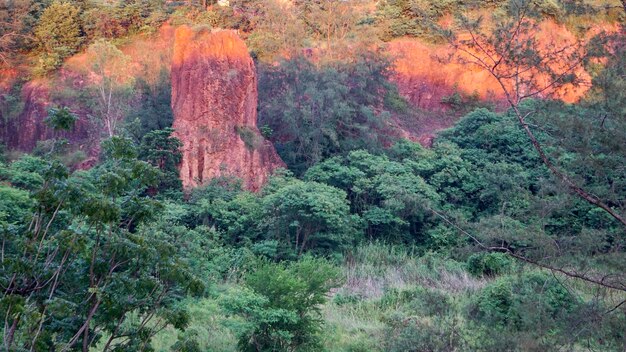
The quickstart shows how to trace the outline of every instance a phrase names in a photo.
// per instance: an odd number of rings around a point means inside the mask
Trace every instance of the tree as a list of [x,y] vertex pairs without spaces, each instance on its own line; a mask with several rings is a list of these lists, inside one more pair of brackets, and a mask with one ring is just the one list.
[[[375,239],[386,241],[413,242],[419,238],[429,215],[428,210],[439,203],[439,196],[412,167],[412,163],[406,159],[401,162],[393,161],[383,155],[374,155],[362,150],[350,152],[346,157],[335,157],[322,162],[310,168],[305,175],[306,180],[329,184],[347,192],[352,212],[361,216],[366,224],[366,233],[370,240]],[[454,172],[447,172],[447,180],[453,179]]]
[[50,126],[56,131],[64,130],[65,131],[69,131],[73,129],[75,123],[79,118],[74,114],[66,107],[62,107],[60,108],[54,108],[50,109],[48,113],[48,117],[45,121],[46,124]]
[[590,58],[601,59],[606,59],[606,65],[598,65],[597,60],[588,60],[587,65],[590,72],[596,72],[592,79],[592,86],[589,94],[583,104],[598,112],[596,118],[600,119],[600,126],[604,127],[606,123],[619,124],[626,123],[623,118],[626,114],[626,26],[622,25],[621,29],[617,33],[597,35],[590,44]]
[[296,351],[317,350],[321,348],[319,335],[323,322],[320,318],[319,306],[326,302],[328,291],[340,285],[340,271],[324,259],[316,259],[307,256],[294,263],[274,263],[263,261],[250,273],[244,278],[245,288],[238,292],[232,292],[223,304],[227,312],[241,316],[245,319],[245,323],[236,327],[240,336],[239,347],[244,351]]
[[[534,1],[514,0],[508,4],[508,16],[500,19],[495,18],[492,30],[482,25],[482,17],[474,20],[460,15],[457,29],[446,29],[441,32],[455,50],[454,58],[463,63],[476,65],[490,74],[498,83],[519,129],[526,137],[526,149],[520,153],[539,160],[549,175],[559,181],[555,184],[541,178],[524,182],[529,186],[524,192],[534,198],[535,214],[527,207],[511,209],[511,215],[505,215],[506,202],[502,203],[502,212],[485,218],[471,230],[440,213],[442,220],[474,243],[481,250],[507,253],[516,259],[609,289],[626,291],[623,273],[624,264],[622,246],[626,221],[622,215],[623,203],[620,188],[623,178],[618,170],[616,180],[596,176],[608,173],[616,174],[610,168],[620,164],[621,156],[615,153],[610,136],[621,133],[616,129],[599,127],[600,120],[585,119],[586,112],[557,102],[532,100],[552,98],[559,88],[569,84],[574,86],[584,81],[582,66],[591,56],[582,39],[561,43],[541,43],[537,18],[542,16]],[[536,222],[536,216],[545,218],[547,213],[551,222]],[[590,265],[589,261],[599,263],[607,260],[609,265]],[[540,168],[529,172],[540,176]],[[609,166],[601,172],[598,165]],[[599,160],[592,167],[588,161]],[[477,129],[483,133],[491,127]],[[577,200],[584,202],[587,206],[581,205]],[[562,192],[563,185],[568,192]]]
[[107,136],[112,138],[118,131],[118,125],[123,119],[129,107],[129,100],[132,94],[133,79],[129,72],[130,68],[130,58],[124,54],[113,44],[104,40],[98,40],[91,45],[87,51],[88,59],[91,64],[88,73],[94,76],[91,88],[94,100],[94,109],[97,119],[104,125]]
[[158,170],[146,163],[136,160],[136,151],[129,140],[115,137],[104,142],[102,147],[107,161],[89,171],[72,173],[58,162],[28,157],[12,164],[8,173],[1,176],[0,230],[3,246],[0,275],[0,312],[5,319],[2,342],[6,350],[81,350],[85,352],[106,334],[107,340],[103,342],[104,350],[116,349],[143,350],[153,335],[169,324],[183,329],[186,324],[187,317],[175,304],[189,294],[202,294],[203,286],[190,272],[188,266],[177,256],[176,239],[156,236],[148,226],[158,215],[162,205],[146,194],[146,188],[156,185]]
[[251,50],[259,59],[270,62],[277,58],[286,54],[289,56],[297,55],[302,48],[302,44],[306,36],[306,26],[299,15],[300,13],[297,8],[288,3],[276,0],[265,0],[259,2],[255,7],[259,14],[251,19],[254,30],[250,35],[247,41]]
[[133,135],[139,143],[144,135],[154,130],[162,130],[172,126],[173,118],[173,113],[171,107],[171,86],[169,74],[165,68],[162,68],[153,82],[147,81],[145,77],[138,78],[135,85],[137,105],[129,113],[126,120],[126,130]]
[[350,33],[356,28],[360,13],[358,11],[361,1],[321,0],[305,0],[301,1],[296,1],[296,5],[301,9],[301,16],[303,21],[319,42],[325,43],[324,52],[327,58],[332,59],[336,50],[335,45],[345,40]]
[[[379,26],[383,29],[383,40],[389,40],[396,37],[408,36],[412,36],[432,39],[434,33],[428,24],[430,20],[437,21],[443,16],[447,14],[454,14],[465,11],[472,4],[451,0],[419,0],[415,1],[403,0],[384,0],[377,3],[377,17],[379,22]],[[488,5],[486,1],[481,1],[482,6]]]
[[164,8],[164,1],[158,0],[128,0],[126,1],[109,1],[96,3],[88,1],[83,1],[83,7],[84,12],[82,17],[84,30],[86,35],[90,40],[118,38],[144,30],[148,27],[155,29],[166,19]]
[[178,139],[170,135],[175,131],[171,128],[167,128],[162,130],[155,130],[148,133],[143,137],[139,149],[139,155],[141,159],[147,161],[153,166],[159,169],[163,174],[159,181],[157,188],[158,191],[173,190],[182,190],[182,184],[179,178],[178,167],[182,159],[182,153],[180,149],[183,143]]
[[44,72],[59,67],[65,58],[73,54],[79,49],[83,41],[81,24],[79,20],[80,16],[80,9],[76,7],[69,2],[55,1],[44,11],[34,31],[35,36],[40,47],[44,53],[44,57],[40,59],[40,69]]
[[272,186],[267,190],[268,194],[262,198],[263,216],[260,226],[268,235],[269,239],[278,240],[290,254],[302,255],[305,251],[314,251],[320,253],[330,253],[337,250],[353,241],[357,232],[358,218],[350,215],[345,193],[339,189],[315,182],[305,182],[294,179],[277,180],[274,183],[284,182],[284,184],[275,185],[276,189],[272,190]]
[[268,125],[273,131],[270,139],[275,145],[280,156],[298,177],[309,167],[323,159],[357,149],[380,150],[382,145],[387,139],[384,132],[386,127],[385,123],[390,114],[387,110],[380,111],[380,106],[384,106],[384,97],[390,89],[390,84],[387,79],[388,71],[387,63],[374,55],[365,55],[358,58],[356,63],[331,65],[318,67],[304,58],[298,58],[285,62],[279,66],[261,71],[259,81],[259,126]]

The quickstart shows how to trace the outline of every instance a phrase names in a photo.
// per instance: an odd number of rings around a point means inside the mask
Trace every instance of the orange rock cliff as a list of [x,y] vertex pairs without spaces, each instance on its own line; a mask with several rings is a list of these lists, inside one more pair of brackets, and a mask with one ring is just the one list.
[[183,158],[180,168],[180,177],[185,188],[196,187],[217,176],[235,176],[243,180],[245,188],[256,191],[266,182],[273,170],[284,165],[271,144],[262,137],[257,127],[257,102],[258,98],[256,69],[245,44],[234,31],[222,31],[212,32],[206,29],[197,30],[184,26],[176,30],[171,72],[172,84],[172,105],[175,134],[183,143]]

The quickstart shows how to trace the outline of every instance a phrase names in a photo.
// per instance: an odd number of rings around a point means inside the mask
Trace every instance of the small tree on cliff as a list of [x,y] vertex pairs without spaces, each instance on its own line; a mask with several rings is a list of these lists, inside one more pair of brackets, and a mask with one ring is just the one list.
[[116,46],[109,42],[104,40],[99,40],[90,46],[87,52],[90,65],[87,73],[89,78],[93,83],[91,87],[92,95],[94,99],[93,104],[96,119],[102,124],[108,137],[114,136],[118,129],[119,122],[122,121],[129,107],[129,102],[132,96],[134,80],[129,71],[130,65],[130,58],[120,51]]

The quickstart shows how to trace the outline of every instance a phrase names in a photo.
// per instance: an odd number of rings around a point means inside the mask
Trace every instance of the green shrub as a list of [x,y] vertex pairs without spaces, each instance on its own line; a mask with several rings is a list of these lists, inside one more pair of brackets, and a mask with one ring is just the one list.
[[[385,121],[390,118],[390,112],[379,108],[384,105],[387,92],[394,89],[388,79],[389,73],[389,63],[382,58],[372,55],[360,55],[353,64],[332,63],[319,66],[304,58],[297,57],[276,66],[259,66],[259,126],[267,125],[273,132],[270,139],[276,147],[278,153],[292,171],[299,177],[311,166],[327,158],[357,149],[380,150],[387,137],[380,131],[385,129]],[[393,98],[391,104],[398,108],[399,102]]]
[[354,243],[360,233],[360,217],[351,214],[345,192],[336,188],[320,183],[287,178],[280,180],[276,177],[274,185],[270,184],[266,190],[267,194],[260,200],[263,213],[259,228],[271,239],[279,241],[282,252],[288,258],[294,255],[299,255],[311,251],[315,253],[326,254],[338,252],[350,244]]
[[262,125],[259,129],[264,138],[269,138],[272,136],[273,132],[272,128],[270,126],[266,125]]
[[[571,332],[568,327],[571,318],[581,307],[579,300],[555,277],[543,272],[528,272],[516,277],[503,277],[487,285],[469,304],[468,316],[478,327],[482,326],[486,328],[485,339],[499,345],[498,349],[504,348],[502,344],[514,344],[529,337],[538,341],[544,350],[556,345],[569,342]],[[502,336],[508,336],[508,342],[501,339]]]
[[467,259],[467,270],[472,274],[476,276],[494,276],[509,272],[513,264],[512,259],[507,255],[503,253],[486,253],[482,252],[473,254]]
[[83,41],[81,33],[80,10],[69,2],[54,1],[43,13],[34,31],[35,37],[43,53],[38,66],[39,73],[44,73],[60,66],[65,58],[76,52],[80,47]]
[[288,264],[262,261],[256,269],[244,278],[245,288],[230,293],[223,303],[224,308],[227,312],[244,318],[245,322],[231,325],[239,336],[239,348],[244,351],[309,351],[319,350],[321,343],[320,333],[323,322],[320,318],[319,306],[326,302],[329,290],[340,285],[340,271],[325,260],[305,257],[298,261]]
[[73,129],[78,117],[74,114],[66,107],[59,108],[54,108],[50,109],[48,113],[48,117],[44,121],[45,123],[57,131],[62,130],[69,131]]
[[358,294],[352,294],[338,293],[333,296],[333,303],[340,306],[344,305],[348,305],[355,304],[363,300],[362,296]]

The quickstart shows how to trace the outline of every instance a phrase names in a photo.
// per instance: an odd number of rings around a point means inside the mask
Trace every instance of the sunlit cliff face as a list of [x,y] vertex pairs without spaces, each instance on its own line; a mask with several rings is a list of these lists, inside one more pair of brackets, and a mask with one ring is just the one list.
[[[441,108],[441,99],[457,91],[466,95],[477,95],[480,99],[505,100],[503,87],[511,92],[519,89],[523,95],[525,87],[516,87],[513,79],[503,79],[504,87],[485,69],[467,62],[472,61],[468,54],[459,53],[454,54],[448,44],[426,44],[416,39],[398,39],[389,43],[387,49],[390,55],[395,58],[393,80],[398,84],[400,92],[412,103],[420,108],[429,109]],[[601,29],[593,30],[586,38],[580,39],[563,26],[550,21],[544,21],[538,25],[538,30],[534,35],[540,52],[547,53],[562,48],[568,48],[562,56],[568,56],[578,50],[585,41]],[[569,103],[577,102],[589,89],[590,76],[579,64],[571,72],[579,79],[579,84],[565,84],[548,89],[535,96],[539,98],[557,98]],[[531,81],[537,88],[549,86],[550,77],[533,69],[521,74],[525,79]],[[565,72],[572,63],[555,60],[547,64],[556,72]],[[502,73],[513,68],[502,65],[496,69]]]
[[389,43],[388,52],[395,58],[392,78],[398,86],[400,93],[416,106],[425,109],[436,109],[440,107],[442,98],[453,93],[455,89],[468,95],[477,92],[484,99],[498,96],[500,89],[496,80],[480,68],[453,62],[445,62],[445,58],[451,54],[447,46],[427,44],[413,39],[398,39]]

